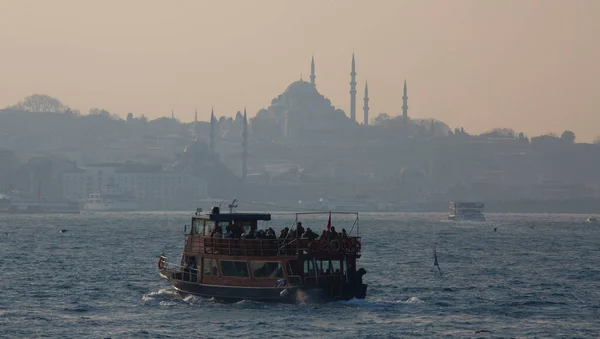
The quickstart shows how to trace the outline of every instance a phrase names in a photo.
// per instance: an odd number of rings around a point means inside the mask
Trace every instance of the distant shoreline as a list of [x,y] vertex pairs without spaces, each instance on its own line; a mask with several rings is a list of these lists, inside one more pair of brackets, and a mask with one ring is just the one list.
[[[483,201],[485,205],[484,213],[543,213],[566,214],[600,214],[600,199],[592,198],[585,198],[581,199],[555,200],[524,200],[502,201]],[[366,208],[348,212],[368,213],[373,212],[429,212],[448,213],[448,201],[438,201],[436,202],[405,202],[394,204],[385,210],[378,210],[374,208]],[[243,210],[258,210],[270,212],[298,212],[310,210],[302,207],[295,208],[290,204],[286,206],[258,202],[254,203],[243,203]],[[310,211],[321,211],[326,209],[315,208]]]
[[[483,201],[485,205],[484,213],[544,213],[567,214],[600,214],[600,199],[589,198],[587,199],[551,200],[524,200],[502,201]],[[425,212],[446,212],[448,208],[448,202],[427,202],[425,203],[415,203],[416,211]],[[402,213],[402,208],[397,211]]]

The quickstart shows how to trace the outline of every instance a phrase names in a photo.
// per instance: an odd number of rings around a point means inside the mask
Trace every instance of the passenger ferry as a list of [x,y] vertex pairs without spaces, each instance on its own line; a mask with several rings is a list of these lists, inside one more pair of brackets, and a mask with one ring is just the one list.
[[78,203],[74,201],[62,200],[53,200],[41,198],[39,199],[35,199],[19,197],[5,196],[0,196],[0,213],[21,214],[80,214],[80,207]]
[[[159,274],[169,281],[180,294],[191,295],[225,301],[251,300],[265,302],[295,303],[304,301],[311,302],[323,302],[339,300],[365,299],[367,287],[361,279],[366,272],[363,268],[356,268],[361,249],[361,239],[358,234],[358,213],[345,212],[295,213],[294,227],[283,229],[278,237],[272,228],[258,230],[259,222],[271,220],[271,215],[265,213],[221,213],[219,207],[214,207],[209,214],[198,212],[192,217],[190,229],[185,231],[185,247],[179,263],[171,263],[163,253],[158,259]],[[298,218],[322,213],[329,213],[328,227],[331,231],[323,230],[321,237],[308,229],[302,235],[296,236],[304,227]],[[347,226],[350,232],[337,233],[331,223],[331,217],[340,214],[345,214],[355,218],[354,224]],[[324,226],[314,225],[315,231]]]
[[485,221],[485,217],[483,213],[484,207],[484,203],[480,202],[450,202],[448,219],[453,220],[457,220],[480,221]]

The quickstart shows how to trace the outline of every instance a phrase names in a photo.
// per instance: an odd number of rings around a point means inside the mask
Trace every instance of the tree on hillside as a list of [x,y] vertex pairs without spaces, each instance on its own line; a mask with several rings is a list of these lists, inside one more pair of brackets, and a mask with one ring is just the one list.
[[560,139],[568,143],[572,143],[571,144],[575,142],[576,137],[574,132],[567,130],[563,132]]
[[496,128],[486,132],[479,135],[481,136],[491,138],[515,138],[515,131],[509,128]]
[[518,140],[524,143],[529,143],[529,138],[522,132],[521,131],[518,135],[517,140]]
[[391,119],[390,115],[386,113],[380,113],[379,115],[372,120],[373,124],[382,124]]
[[465,131],[463,127],[459,128],[455,128],[454,131],[454,135],[457,136],[469,136],[469,134]]
[[88,115],[93,116],[99,116],[115,120],[120,120],[120,118],[119,116],[115,114],[111,114],[110,112],[105,109],[93,108],[91,108],[88,113]]
[[80,111],[76,109],[74,110],[68,107],[66,107],[64,111],[65,116],[66,115],[73,116],[79,116],[81,115]]
[[64,113],[68,107],[62,104],[58,99],[51,97],[47,95],[39,94],[35,94],[28,96],[14,106],[8,107],[32,112],[45,112]]

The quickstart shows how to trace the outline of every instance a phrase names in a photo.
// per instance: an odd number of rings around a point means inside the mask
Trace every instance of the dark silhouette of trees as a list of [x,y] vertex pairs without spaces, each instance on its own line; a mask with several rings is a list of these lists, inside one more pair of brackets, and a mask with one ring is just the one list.
[[513,130],[509,128],[496,128],[492,130],[481,134],[480,136],[486,137],[497,138],[515,138],[516,134],[515,134],[514,130]]
[[576,137],[574,132],[567,130],[563,132],[561,136],[561,140],[563,141],[571,144],[575,142]]
[[454,135],[457,136],[469,136],[469,134],[465,131],[463,127],[459,128],[455,128],[454,131]]
[[390,120],[391,118],[389,114],[385,113],[380,113],[378,116],[373,119],[373,123],[376,124],[380,124],[385,123],[385,122]]
[[44,112],[63,113],[67,110],[70,112],[74,112],[57,99],[43,94],[34,94],[24,98],[24,99],[15,105],[8,108],[18,109],[33,112]]
[[522,132],[520,132],[517,137],[517,141],[518,140],[521,142],[525,143],[529,143],[529,138]]
[[111,114],[110,112],[105,109],[93,108],[91,108],[88,113],[89,116],[98,116],[107,118],[115,120],[120,120],[120,118],[119,116],[115,114]]

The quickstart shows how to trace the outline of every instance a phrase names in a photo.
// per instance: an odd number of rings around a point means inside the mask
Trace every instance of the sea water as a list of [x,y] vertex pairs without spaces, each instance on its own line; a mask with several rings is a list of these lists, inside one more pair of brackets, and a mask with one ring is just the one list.
[[[189,224],[189,213],[106,213],[71,215],[0,215],[0,337],[119,338],[351,338],[450,337],[597,337],[600,332],[600,225],[585,223],[586,215],[486,214],[488,221],[482,223],[446,221],[444,214],[396,213],[360,215],[359,231],[363,239],[363,253],[358,266],[368,270],[363,280],[369,285],[366,299],[316,305],[312,304],[282,305],[245,301],[229,304],[193,297],[179,297],[167,281],[158,276],[157,259],[163,250],[173,260],[182,252],[184,224]],[[293,224],[293,216],[274,217],[270,227],[284,227]],[[344,227],[351,228],[353,220],[334,215],[332,222],[339,231]],[[303,225],[321,231],[327,220],[308,220]],[[437,252],[439,267],[434,266],[434,248]]]

